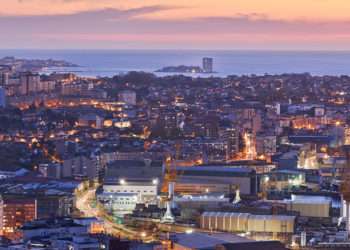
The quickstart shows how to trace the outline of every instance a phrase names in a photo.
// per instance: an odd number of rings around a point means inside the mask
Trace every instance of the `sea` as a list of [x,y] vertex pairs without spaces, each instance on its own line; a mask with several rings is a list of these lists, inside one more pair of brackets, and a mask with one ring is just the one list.
[[224,77],[230,75],[253,75],[295,73],[309,73],[313,75],[350,75],[350,51],[265,51],[251,50],[247,51],[197,50],[34,50],[0,50],[0,57],[9,56],[14,56],[19,58],[36,59],[50,59],[64,60],[79,65],[79,67],[67,68],[50,68],[44,69],[42,73],[48,74],[52,72],[71,72],[84,77],[110,77],[115,75],[124,74],[130,71],[137,71],[152,72],[159,76],[170,75],[175,73],[155,73],[155,71],[164,67],[169,66],[187,65],[188,66],[201,66],[203,57],[212,57],[214,60],[214,71],[217,73],[209,74],[185,74],[194,77],[206,77],[215,76]]

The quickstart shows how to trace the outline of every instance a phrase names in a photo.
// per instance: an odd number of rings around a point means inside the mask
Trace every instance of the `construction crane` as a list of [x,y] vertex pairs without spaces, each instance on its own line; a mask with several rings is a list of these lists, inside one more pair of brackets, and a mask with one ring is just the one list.
[[165,162],[165,171],[162,185],[161,192],[164,193],[168,193],[168,191],[169,183],[174,182],[176,181],[177,175],[176,166],[173,161],[171,157],[172,156],[167,156]]
[[161,191],[163,193],[168,193],[168,191],[169,183],[173,183],[176,182],[177,176],[176,162],[179,160],[181,152],[181,146],[182,148],[181,141],[176,141],[175,148],[175,159],[172,158],[170,154],[166,157],[165,164],[165,170],[163,183]]

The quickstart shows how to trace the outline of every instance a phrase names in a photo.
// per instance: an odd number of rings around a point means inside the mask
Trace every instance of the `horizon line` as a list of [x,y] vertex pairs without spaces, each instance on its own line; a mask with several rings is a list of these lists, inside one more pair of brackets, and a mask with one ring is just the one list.
[[350,52],[350,48],[348,49],[312,49],[302,48],[298,49],[294,48],[278,49],[252,48],[245,48],[219,49],[208,48],[204,49],[186,48],[1,48],[0,46],[0,51],[23,51],[27,50],[40,51],[196,51],[201,52],[199,51],[224,52],[246,52],[250,51],[255,52],[253,51],[260,52]]

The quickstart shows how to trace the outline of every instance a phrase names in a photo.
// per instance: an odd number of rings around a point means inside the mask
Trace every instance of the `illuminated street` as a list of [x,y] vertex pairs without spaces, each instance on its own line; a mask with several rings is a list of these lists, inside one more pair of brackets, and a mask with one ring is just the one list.
[[[77,196],[76,207],[83,213],[85,217],[95,217],[103,220],[106,233],[123,238],[126,238],[136,240],[141,240],[147,242],[155,241],[159,235],[155,233],[135,231],[122,225],[112,222],[106,217],[101,215],[102,214],[97,207],[92,207],[91,204],[94,199],[96,189],[90,189]],[[187,233],[196,231],[199,232],[210,232],[207,230],[194,229],[191,227],[173,224],[168,224],[158,223],[159,231],[165,232],[180,233]]]
[[0,41],[0,250],[249,250],[285,250],[294,249],[307,250],[350,249],[350,60],[349,5],[346,0],[323,1],[259,0],[215,1],[204,0],[172,4],[180,1],[44,0],[0,0],[2,7],[0,17],[3,37]]
[[153,236],[144,235],[137,231],[134,231],[119,224],[112,222],[105,217],[100,214],[102,214],[97,207],[91,207],[91,203],[94,198],[96,189],[89,189],[81,195],[77,197],[76,205],[77,209],[83,213],[85,217],[95,217],[103,220],[106,233],[123,238],[133,239],[136,240],[151,241],[154,239]]

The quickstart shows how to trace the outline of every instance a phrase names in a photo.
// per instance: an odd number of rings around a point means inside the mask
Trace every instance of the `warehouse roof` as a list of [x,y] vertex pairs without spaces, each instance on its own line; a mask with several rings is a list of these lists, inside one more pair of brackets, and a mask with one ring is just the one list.
[[203,233],[194,232],[196,233],[186,234],[187,233],[180,234],[176,234],[176,244],[180,245],[187,248],[196,249],[204,249],[213,248],[217,245],[227,243],[248,242],[252,242],[252,240],[232,234],[224,233],[213,233],[209,234]]
[[201,215],[203,216],[207,216],[224,217],[250,217],[257,220],[270,220],[275,219],[283,221],[293,221],[295,220],[295,216],[281,215],[257,215],[246,213],[238,213],[220,212],[205,212]]
[[256,172],[252,169],[245,167],[239,167],[217,166],[194,166],[192,167],[177,167],[177,173],[178,171],[181,175],[190,176],[198,176],[196,175],[205,176],[235,176],[246,177],[250,176]]
[[287,249],[281,242],[275,241],[260,241],[258,242],[246,242],[232,243],[228,243],[222,244],[225,250],[257,250],[255,249],[264,250],[287,250]]

